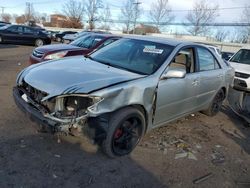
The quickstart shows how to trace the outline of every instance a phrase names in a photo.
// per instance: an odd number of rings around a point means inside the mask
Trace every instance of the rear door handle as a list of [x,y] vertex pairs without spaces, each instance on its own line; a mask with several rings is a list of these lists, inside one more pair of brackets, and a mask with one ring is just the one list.
[[223,74],[220,74],[216,77],[220,78],[223,77]]

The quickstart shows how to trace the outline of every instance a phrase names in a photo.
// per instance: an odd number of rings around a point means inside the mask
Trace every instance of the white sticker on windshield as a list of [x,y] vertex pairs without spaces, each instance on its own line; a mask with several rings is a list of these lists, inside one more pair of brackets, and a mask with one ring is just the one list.
[[145,47],[143,50],[143,52],[148,53],[162,54],[163,53],[163,49],[149,48]]

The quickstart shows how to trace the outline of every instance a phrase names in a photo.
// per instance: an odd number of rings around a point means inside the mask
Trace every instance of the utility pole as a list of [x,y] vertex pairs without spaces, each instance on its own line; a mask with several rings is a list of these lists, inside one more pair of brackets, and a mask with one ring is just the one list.
[[0,7],[1,9],[1,14],[4,14],[4,9],[6,8],[2,6]]
[[0,9],[1,7],[1,20],[3,20],[3,16],[5,7],[1,6]]
[[31,8],[32,4],[30,2],[26,2],[26,7],[27,13],[26,17],[27,15],[27,20],[28,22],[31,18]]
[[142,3],[137,0],[137,2],[133,3],[135,6],[135,13],[134,17],[135,15],[134,20],[134,25],[133,34],[135,34],[135,30],[137,18],[138,17],[139,5]]

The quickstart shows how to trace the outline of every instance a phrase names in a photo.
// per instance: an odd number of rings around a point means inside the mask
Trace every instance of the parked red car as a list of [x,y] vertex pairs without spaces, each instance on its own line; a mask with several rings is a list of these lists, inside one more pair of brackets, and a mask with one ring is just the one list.
[[121,38],[122,37],[108,34],[100,34],[93,33],[86,35],[74,41],[69,44],[58,44],[46,45],[41,47],[35,48],[30,57],[29,64],[34,64],[42,62],[48,60],[57,59],[69,56],[84,55],[86,55],[93,51],[103,47]]

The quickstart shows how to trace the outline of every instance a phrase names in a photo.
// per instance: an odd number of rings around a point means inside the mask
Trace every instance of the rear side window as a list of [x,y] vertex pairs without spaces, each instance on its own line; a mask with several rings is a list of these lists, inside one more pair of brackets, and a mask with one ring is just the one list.
[[24,33],[31,34],[35,33],[34,32],[34,30],[26,27],[24,27]]
[[199,66],[199,70],[201,71],[205,71],[218,69],[220,68],[219,64],[215,58],[207,49],[203,48],[197,48],[198,56]]

